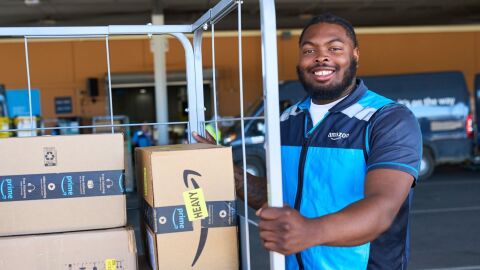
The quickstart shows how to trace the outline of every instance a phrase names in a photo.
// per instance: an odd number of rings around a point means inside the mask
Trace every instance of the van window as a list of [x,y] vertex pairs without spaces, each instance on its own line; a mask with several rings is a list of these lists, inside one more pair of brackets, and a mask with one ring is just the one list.
[[362,78],[369,89],[407,106],[418,118],[423,117],[442,117],[465,118],[469,110],[469,96],[467,87],[462,72],[439,72],[437,73],[430,73],[399,75],[373,76],[366,76]]

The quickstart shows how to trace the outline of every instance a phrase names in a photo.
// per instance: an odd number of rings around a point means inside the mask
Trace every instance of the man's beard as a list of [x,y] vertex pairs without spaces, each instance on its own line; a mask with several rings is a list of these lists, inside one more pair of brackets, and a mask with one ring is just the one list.
[[[350,66],[348,68],[345,72],[343,80],[339,83],[329,86],[315,85],[308,82],[305,78],[304,73],[297,65],[297,73],[298,77],[304,88],[310,97],[314,100],[335,100],[341,97],[345,90],[346,91],[349,86],[351,86],[356,75],[357,67],[357,63],[356,59],[352,57]],[[318,66],[322,66],[320,63]],[[338,69],[337,67],[335,73]]]

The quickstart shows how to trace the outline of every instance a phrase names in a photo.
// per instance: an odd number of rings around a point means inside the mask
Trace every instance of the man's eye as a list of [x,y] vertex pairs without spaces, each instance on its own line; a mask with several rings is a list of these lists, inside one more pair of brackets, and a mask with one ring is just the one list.
[[305,51],[304,49],[304,54],[310,54],[314,53],[314,50],[312,49],[306,49]]
[[335,52],[341,51],[343,49],[339,47],[332,47],[328,50]]

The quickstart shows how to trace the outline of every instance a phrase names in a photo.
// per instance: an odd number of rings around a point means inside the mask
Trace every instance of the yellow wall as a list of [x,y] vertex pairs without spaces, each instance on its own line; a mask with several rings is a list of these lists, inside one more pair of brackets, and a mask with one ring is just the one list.
[[[474,75],[480,72],[480,31],[475,32],[447,33],[410,33],[388,34],[358,34],[359,45],[360,49],[359,75],[376,75],[438,71],[462,70],[465,75],[469,89],[473,89]],[[280,77],[284,79],[296,79],[295,67],[297,59],[298,37],[295,36],[288,40],[279,40]]]
[[[466,31],[436,31],[411,32],[407,31],[390,33],[370,31],[358,31],[360,47],[359,75],[389,74],[453,70],[464,71],[470,91],[472,90],[474,74],[480,73],[480,28]],[[71,96],[73,103],[73,114],[57,116],[77,116],[88,117],[106,114],[105,83],[103,79],[107,71],[105,40],[30,41],[29,46],[29,54],[31,81],[32,88],[41,89],[42,111],[44,118],[55,118],[54,98],[58,96]],[[227,34],[217,35],[215,39],[218,100],[221,116],[235,115],[239,114],[238,51],[237,37]],[[153,72],[153,58],[150,49],[150,39],[132,39],[110,40],[111,73]],[[262,95],[260,38],[258,33],[250,33],[243,37],[243,80],[245,107],[249,106]],[[27,88],[27,82],[24,45],[23,40],[0,41],[0,82],[10,89]],[[292,36],[287,38],[278,37],[279,80],[296,80],[295,66],[297,61],[298,39],[298,31],[292,31]],[[168,52],[166,58],[168,72],[185,71],[185,63],[183,47],[174,38],[169,38]],[[87,77],[100,78],[100,96],[94,101],[86,95]],[[203,68],[211,68],[211,37],[205,37],[203,44]]]
[[360,73],[367,75],[375,74],[404,73],[436,71],[455,70],[459,70],[463,71],[469,84],[469,89],[473,88],[473,78],[475,73],[479,72],[480,62],[475,60],[476,54],[476,49],[480,44],[477,39],[480,33],[433,33],[429,34],[419,33],[414,34],[399,34],[391,36],[370,34],[360,36],[362,59]]

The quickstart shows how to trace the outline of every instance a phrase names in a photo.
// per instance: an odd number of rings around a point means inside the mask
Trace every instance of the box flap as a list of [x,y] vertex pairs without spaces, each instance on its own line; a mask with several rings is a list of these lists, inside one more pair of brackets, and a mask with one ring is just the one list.
[[91,135],[46,136],[15,138],[6,138],[0,139],[0,149],[2,149],[2,163],[0,167],[0,176],[7,175],[16,175],[67,172],[102,171],[124,169],[124,159],[123,134],[93,134]]
[[151,166],[154,200],[154,207],[177,205],[184,204],[183,192],[194,189],[193,181],[195,181],[203,190],[206,201],[228,201],[235,200],[233,172],[233,165],[231,151],[230,147],[214,147],[188,148],[184,148],[180,151],[154,151],[151,155]]

